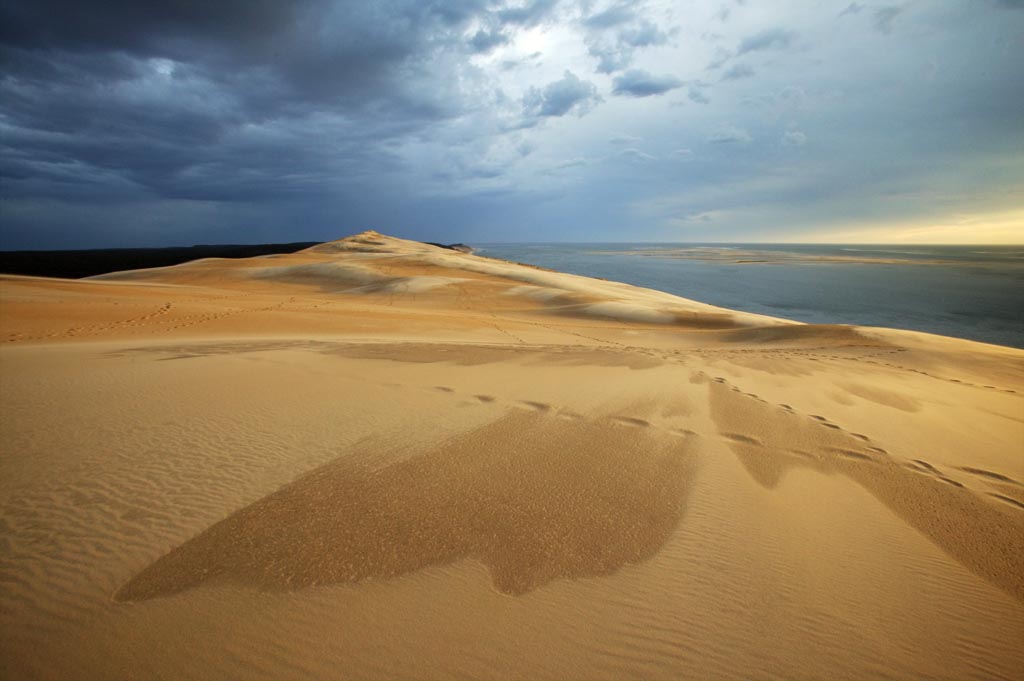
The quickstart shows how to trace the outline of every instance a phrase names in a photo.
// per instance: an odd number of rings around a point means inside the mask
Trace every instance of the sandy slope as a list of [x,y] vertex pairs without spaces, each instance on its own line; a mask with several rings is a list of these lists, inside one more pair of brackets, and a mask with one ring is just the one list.
[[803,325],[715,308],[654,291],[520,266],[367,233],[291,255],[194,263],[75,281],[0,277],[0,504],[0,677],[7,678],[1020,678],[1024,669],[1024,359],[1021,351],[907,332]]

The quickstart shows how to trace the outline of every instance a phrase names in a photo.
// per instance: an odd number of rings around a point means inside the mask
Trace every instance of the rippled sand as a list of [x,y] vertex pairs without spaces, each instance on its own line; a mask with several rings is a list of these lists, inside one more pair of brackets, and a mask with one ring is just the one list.
[[299,253],[236,261],[212,260],[75,282],[0,276],[0,501],[3,505],[0,562],[0,667],[3,678],[779,678],[1020,678],[1024,667],[1024,359],[1021,351],[907,332],[799,324],[723,310],[653,291],[519,266],[368,233]]

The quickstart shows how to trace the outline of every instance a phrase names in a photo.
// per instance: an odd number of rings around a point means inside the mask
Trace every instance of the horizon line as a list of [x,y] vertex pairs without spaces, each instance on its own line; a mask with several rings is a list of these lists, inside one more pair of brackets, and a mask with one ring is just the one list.
[[[633,245],[643,244],[660,245],[750,245],[773,246],[844,246],[959,247],[1024,248],[1024,241],[1017,243],[979,242],[975,243],[949,242],[910,243],[900,242],[847,242],[787,241],[670,241],[632,240],[630,241],[480,241],[475,243],[482,246],[497,245],[583,245],[588,244]],[[331,239],[326,241],[312,240],[248,242],[200,243],[152,246],[137,245],[133,246],[105,246],[70,248],[55,247],[45,248],[24,248],[0,249],[0,253],[132,250],[149,249],[153,250],[183,248],[245,246],[256,246],[329,243],[339,239]],[[405,239],[422,243],[435,244],[446,243],[439,241],[425,241],[417,239]],[[451,244],[462,244],[471,247],[475,244],[452,240]]]

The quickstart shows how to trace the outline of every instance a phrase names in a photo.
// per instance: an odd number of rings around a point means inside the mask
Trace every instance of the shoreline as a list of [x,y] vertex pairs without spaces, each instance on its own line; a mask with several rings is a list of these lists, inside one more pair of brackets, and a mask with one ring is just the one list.
[[483,254],[556,266],[583,275],[612,277],[731,309],[789,318],[810,324],[842,324],[911,330],[1024,349],[1024,327],[1020,326],[1024,309],[1012,293],[1018,286],[1020,266],[997,257],[976,268],[962,250],[956,250],[956,257],[925,263],[882,264],[875,258],[862,262],[821,262],[839,251],[821,246],[821,254],[777,251],[750,263],[733,248],[714,257],[704,257],[702,248],[686,257],[662,257],[655,251],[634,255],[602,248],[598,255],[589,244],[582,249],[559,247],[484,248]]

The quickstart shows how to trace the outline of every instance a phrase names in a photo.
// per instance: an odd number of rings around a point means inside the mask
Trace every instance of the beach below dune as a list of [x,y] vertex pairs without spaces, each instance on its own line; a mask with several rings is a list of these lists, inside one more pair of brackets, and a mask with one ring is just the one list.
[[537,270],[368,233],[286,256],[197,263],[77,281],[0,278],[0,426],[3,535],[0,658],[8,678],[868,678],[1018,678],[1024,660],[1024,351],[921,334],[855,327],[804,325],[716,308],[654,291]]

